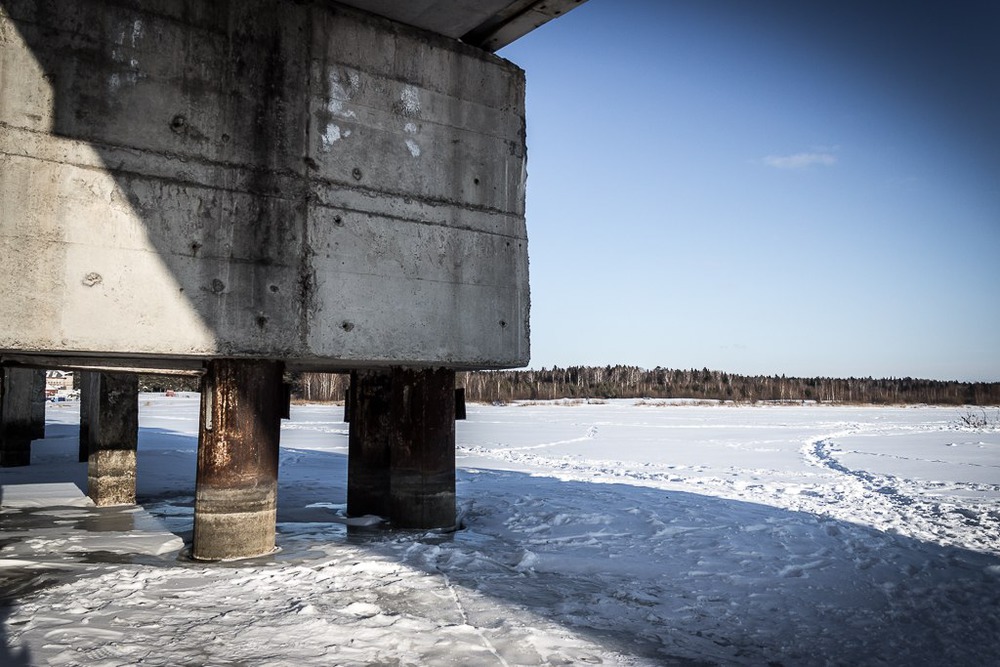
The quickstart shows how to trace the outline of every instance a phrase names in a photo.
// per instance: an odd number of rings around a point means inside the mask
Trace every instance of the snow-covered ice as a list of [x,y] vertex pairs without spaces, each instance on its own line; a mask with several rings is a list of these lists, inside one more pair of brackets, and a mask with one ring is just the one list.
[[[206,565],[186,560],[181,549],[191,533],[197,432],[197,395],[142,395],[138,481],[141,508],[94,508],[66,483],[86,488],[86,466],[76,462],[78,403],[50,404],[47,439],[33,444],[33,466],[0,471],[3,505],[0,538],[0,664],[79,665],[409,665],[710,664],[763,665],[1000,664],[1000,430],[973,431],[956,428],[961,409],[936,407],[734,406],[625,401],[469,407],[469,420],[458,424],[458,495],[463,528],[456,533],[382,531],[376,518],[345,519],[347,430],[337,406],[295,406],[282,431],[277,555],[227,564]],[[17,488],[23,484],[63,484],[59,487]]]

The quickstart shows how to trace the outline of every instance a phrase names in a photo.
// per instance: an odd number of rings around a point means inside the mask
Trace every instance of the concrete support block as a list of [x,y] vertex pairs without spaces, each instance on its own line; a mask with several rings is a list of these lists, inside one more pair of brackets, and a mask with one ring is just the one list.
[[390,520],[394,526],[404,528],[448,528],[455,525],[456,517],[455,491],[455,371],[447,369],[416,370],[412,369],[394,369],[390,402],[391,427]]
[[346,409],[350,411],[347,505],[348,516],[360,516],[370,514],[389,517],[390,475],[390,399],[393,374],[391,370],[369,370],[352,372]]
[[208,362],[202,385],[193,545],[191,557],[201,560],[220,560],[246,558],[271,553],[275,546],[275,532],[279,440],[283,393],[282,381],[283,364],[273,361],[219,359]]
[[29,465],[31,441],[44,436],[44,371],[18,368],[4,368],[0,374],[0,467]]
[[423,370],[394,368],[353,372],[348,396],[349,414],[348,515],[374,514],[388,518],[393,526],[401,528],[449,528],[455,525],[455,413],[456,399],[454,371],[446,369]]
[[[283,360],[303,368],[334,370],[382,365],[504,368],[529,362],[528,250],[524,213],[526,168],[524,74],[515,65],[470,45],[345,8],[335,2],[213,2],[209,0],[36,2],[0,1],[0,306],[0,352],[166,359],[180,364],[232,355]],[[446,16],[452,3],[437,3]]]
[[126,373],[95,373],[89,378],[90,396],[87,413],[89,426],[88,473],[88,494],[97,506],[134,504],[136,497],[136,456],[138,436],[138,375]]

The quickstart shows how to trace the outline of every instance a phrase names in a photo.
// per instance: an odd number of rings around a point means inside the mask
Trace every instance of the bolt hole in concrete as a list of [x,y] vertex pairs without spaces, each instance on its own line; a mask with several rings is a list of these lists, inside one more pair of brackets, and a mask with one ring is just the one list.
[[507,324],[508,323],[504,320],[500,320],[499,323],[500,327],[502,328],[506,328]]
[[337,214],[334,218],[334,222],[335,226],[343,226],[344,222],[342,216],[338,215]]
[[356,180],[360,181],[362,177],[362,173],[361,169],[356,167],[352,171],[352,177]]
[[88,287],[92,287],[99,284],[103,281],[101,274],[95,272],[91,272],[86,274],[82,280],[82,284]]
[[178,132],[182,130],[186,124],[186,118],[182,115],[177,115],[173,117],[170,123],[170,127],[174,132]]
[[341,327],[345,332],[349,332],[353,330],[356,326],[352,323],[346,321],[342,323]]

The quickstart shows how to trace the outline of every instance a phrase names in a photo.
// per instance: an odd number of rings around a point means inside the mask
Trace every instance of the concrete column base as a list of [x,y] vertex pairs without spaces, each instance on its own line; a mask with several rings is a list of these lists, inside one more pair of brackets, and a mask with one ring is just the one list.
[[89,380],[90,398],[87,405],[88,441],[88,496],[99,506],[135,504],[136,496],[136,456],[138,436],[138,375],[123,373],[95,373],[90,374]]
[[254,557],[271,553],[275,547],[275,532],[279,438],[284,392],[282,382],[283,367],[281,362],[225,359],[210,361],[203,379],[192,558],[203,560],[225,560]]
[[135,450],[106,450],[92,451],[88,461],[88,496],[99,506],[136,504],[136,473],[137,455]]
[[273,486],[266,485],[262,488],[226,489],[198,488],[197,493],[194,526],[194,542],[192,548],[192,557],[198,560],[215,561],[248,558],[269,554],[275,551],[277,492],[276,478]]

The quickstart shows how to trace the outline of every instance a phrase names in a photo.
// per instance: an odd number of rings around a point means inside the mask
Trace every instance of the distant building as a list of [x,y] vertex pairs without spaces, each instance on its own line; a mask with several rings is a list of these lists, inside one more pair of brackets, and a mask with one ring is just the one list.
[[72,371],[48,370],[46,373],[46,398],[52,398],[58,396],[65,396],[73,391],[74,375]]

